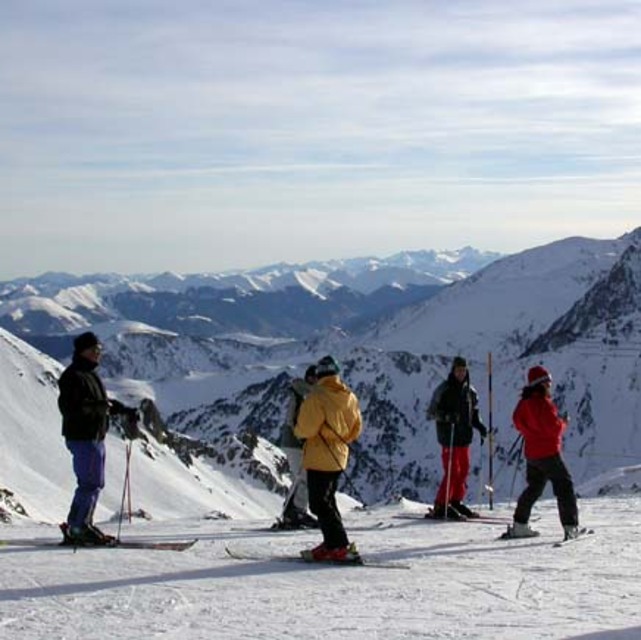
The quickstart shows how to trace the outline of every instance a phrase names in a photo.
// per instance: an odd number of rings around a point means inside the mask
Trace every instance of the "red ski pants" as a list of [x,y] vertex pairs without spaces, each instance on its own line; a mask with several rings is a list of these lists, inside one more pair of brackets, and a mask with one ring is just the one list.
[[[442,447],[442,462],[444,471],[444,475],[437,494],[435,502],[436,505],[443,505],[451,503],[453,501],[463,501],[465,497],[467,489],[467,479],[470,469],[470,446],[462,447]],[[449,471],[449,495],[448,492],[448,469]]]

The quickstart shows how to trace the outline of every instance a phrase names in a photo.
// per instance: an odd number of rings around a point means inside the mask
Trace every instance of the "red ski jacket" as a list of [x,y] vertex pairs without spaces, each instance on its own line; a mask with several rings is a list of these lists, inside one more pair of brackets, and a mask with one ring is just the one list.
[[519,401],[513,414],[513,422],[516,428],[524,436],[524,452],[526,459],[539,459],[549,457],[558,454],[561,450],[562,435],[568,423],[560,417],[556,406],[549,397],[539,394],[535,394],[530,397]]

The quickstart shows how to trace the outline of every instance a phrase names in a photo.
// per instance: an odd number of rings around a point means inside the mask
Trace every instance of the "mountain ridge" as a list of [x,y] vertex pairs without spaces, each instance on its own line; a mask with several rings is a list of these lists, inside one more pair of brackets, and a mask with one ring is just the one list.
[[[270,442],[272,466],[276,469],[278,431],[284,419],[288,382],[328,352],[342,361],[343,376],[361,400],[366,429],[354,449],[344,488],[369,503],[404,495],[429,503],[440,479],[440,453],[433,424],[426,420],[425,411],[433,389],[447,376],[453,355],[462,354],[468,358],[471,378],[480,394],[482,419],[489,420],[487,354],[494,354],[492,423],[496,431],[495,495],[505,497],[515,484],[517,456],[508,454],[517,435],[511,426],[511,414],[531,365],[542,364],[553,373],[555,402],[572,417],[565,441],[565,455],[577,481],[584,481],[614,466],[625,466],[641,454],[641,327],[637,310],[611,303],[611,317],[598,319],[587,304],[592,291],[603,291],[623,301],[636,298],[641,271],[635,240],[638,232],[612,240],[570,238],[496,261],[466,280],[444,287],[431,300],[392,312],[374,328],[350,334],[338,326],[305,339],[247,342],[233,339],[192,337],[136,323],[110,322],[93,326],[105,344],[103,371],[110,389],[122,397],[153,400],[171,432],[179,433],[224,457],[228,444],[238,442],[250,450],[254,443]],[[579,339],[532,354],[526,350],[577,304],[587,318],[598,322],[584,334],[594,340],[589,350]],[[475,440],[472,450],[473,467],[470,479],[470,500],[483,498],[488,483],[486,454]],[[609,279],[620,271],[624,275],[616,279],[626,287],[613,287]]]

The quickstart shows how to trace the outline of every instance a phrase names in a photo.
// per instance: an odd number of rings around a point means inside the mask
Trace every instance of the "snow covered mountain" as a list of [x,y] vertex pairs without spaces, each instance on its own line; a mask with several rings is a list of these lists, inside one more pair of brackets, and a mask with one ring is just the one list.
[[[288,381],[329,351],[343,361],[344,377],[360,397],[366,426],[362,439],[356,444],[344,490],[368,503],[388,500],[400,494],[429,503],[440,478],[440,460],[433,425],[425,420],[425,409],[435,386],[447,375],[452,356],[461,353],[469,357],[472,381],[480,392],[482,418],[489,421],[487,355],[494,353],[492,418],[496,430],[495,496],[507,497],[514,483],[515,471],[511,414],[530,365],[542,363],[554,374],[556,402],[571,415],[571,427],[566,438],[566,455],[578,482],[587,480],[611,468],[633,464],[641,455],[641,376],[639,306],[640,267],[638,253],[640,229],[615,240],[567,239],[499,260],[464,281],[453,283],[428,301],[395,312],[352,334],[337,327],[306,340],[245,340],[235,336],[209,338],[190,336],[137,323],[113,321],[93,326],[106,345],[103,372],[113,393],[133,401],[152,400],[170,429],[207,443],[221,456],[230,440],[252,449],[254,442],[276,442],[284,417]],[[470,495],[482,499],[488,482],[486,454],[474,442]],[[70,349],[70,337],[65,338],[66,355]]]
[[118,319],[140,321],[184,334],[206,336],[243,332],[269,337],[278,336],[305,337],[334,323],[342,325],[370,320],[382,313],[429,297],[446,283],[463,278],[497,258],[499,254],[480,251],[467,247],[459,251],[441,252],[428,251],[408,252],[385,259],[361,258],[295,265],[279,264],[252,270],[217,274],[178,274],[170,272],[152,275],[95,274],[77,277],[69,274],[47,273],[35,278],[22,278],[0,284],[0,326],[42,348],[50,349],[51,343],[42,338],[73,331],[96,323]]
[[[259,439],[244,443],[233,434],[215,443],[199,443],[166,432],[148,398],[143,404],[145,418],[142,438],[133,441],[131,474],[134,511],[142,511],[154,518],[201,517],[272,517],[279,510],[285,485],[282,454],[268,443]],[[0,513],[7,519],[23,514],[36,521],[57,522],[65,518],[75,484],[69,457],[60,434],[60,418],[57,406],[57,381],[62,369],[61,365],[0,328],[0,421],[2,425],[3,445],[0,449]],[[97,519],[107,520],[119,511],[125,467],[125,441],[115,426],[107,436],[107,484],[97,512]],[[124,403],[133,404],[138,398],[124,380],[116,394]]]
[[489,350],[503,358],[513,358],[523,353],[531,343],[608,272],[635,239],[632,233],[615,240],[597,240],[582,238],[569,238],[497,260],[465,280],[454,283],[429,300],[404,309],[390,318],[384,318],[353,339],[358,342],[388,350],[405,350],[417,353],[464,353],[471,357],[483,358]]
[[569,311],[554,322],[551,327],[531,344],[527,351],[527,355],[554,350],[578,340],[586,342],[604,341],[616,346],[620,337],[629,338],[634,334],[639,334],[641,326],[641,233],[631,237],[632,243],[625,250],[606,276],[601,279],[576,302]]
[[[641,325],[630,317],[638,312],[638,284],[641,273],[637,258],[638,231],[608,242],[573,238],[502,259],[465,281],[450,286],[428,302],[403,310],[361,337],[337,334],[290,346],[279,355],[304,364],[331,350],[345,362],[345,377],[361,398],[367,429],[357,445],[350,477],[355,493],[368,502],[399,494],[428,501],[441,474],[433,428],[423,417],[431,393],[440,379],[446,377],[451,356],[461,352],[470,359],[472,379],[481,393],[483,417],[488,421],[487,364],[488,351],[494,354],[492,425],[497,429],[496,495],[505,495],[513,481],[513,460],[506,459],[516,436],[511,426],[511,416],[529,367],[542,362],[554,372],[556,401],[573,419],[566,438],[566,454],[578,480],[584,480],[613,466],[630,464],[641,455],[639,428],[641,421],[641,399],[638,392],[641,379]],[[232,431],[249,429],[273,441],[277,438],[288,377],[276,374],[261,385],[252,384],[229,397],[169,416],[169,421],[175,429],[203,437],[222,428]],[[615,343],[594,344],[586,354],[586,344],[572,344],[559,350],[536,353],[527,350],[583,296],[592,301],[591,291],[608,291],[621,297],[621,306],[609,298],[606,327],[620,326]],[[487,468],[475,444],[473,482],[479,495],[483,494]],[[594,320],[594,312],[587,306],[584,316]]]

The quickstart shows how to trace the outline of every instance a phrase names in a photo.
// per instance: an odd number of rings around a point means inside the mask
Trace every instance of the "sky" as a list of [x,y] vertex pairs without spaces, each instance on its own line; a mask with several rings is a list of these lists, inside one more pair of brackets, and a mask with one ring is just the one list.
[[639,225],[641,102],[641,4],[636,0],[395,1],[217,0],[94,0],[5,0],[0,6],[0,184],[0,280],[46,272],[211,272],[288,262],[373,255],[386,256],[401,250],[475,248],[510,253],[572,235],[614,239]]

